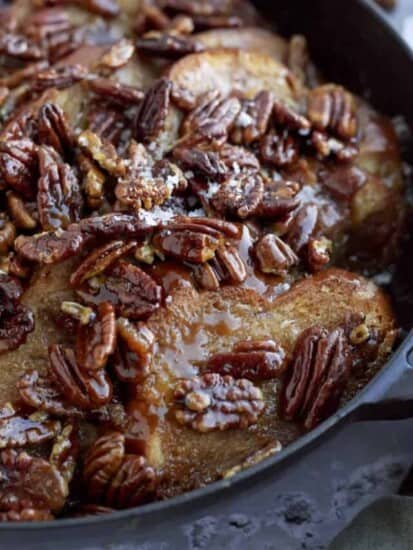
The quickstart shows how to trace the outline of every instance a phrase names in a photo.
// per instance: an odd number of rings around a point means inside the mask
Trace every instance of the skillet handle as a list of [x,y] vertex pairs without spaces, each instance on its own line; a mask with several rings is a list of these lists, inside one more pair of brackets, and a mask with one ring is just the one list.
[[392,358],[377,383],[378,385],[375,389],[375,394],[373,398],[371,396],[372,392],[370,391],[367,396],[354,410],[352,416],[355,421],[390,420],[400,420],[413,418],[413,331],[412,331]]

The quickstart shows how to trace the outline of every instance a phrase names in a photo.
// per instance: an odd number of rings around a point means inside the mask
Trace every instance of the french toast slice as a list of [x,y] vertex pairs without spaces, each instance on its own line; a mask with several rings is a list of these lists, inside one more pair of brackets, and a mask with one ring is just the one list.
[[167,305],[149,319],[148,325],[155,335],[156,341],[152,372],[138,392],[136,403],[131,402],[129,411],[145,417],[150,435],[146,443],[148,459],[152,465],[164,473],[169,482],[162,490],[169,496],[216,479],[259,449],[277,441],[286,444],[299,435],[299,426],[282,421],[278,413],[278,395],[280,380],[265,381],[260,386],[265,397],[265,411],[256,425],[247,429],[236,429],[226,432],[217,431],[202,433],[178,424],[173,413],[173,388],[178,379],[196,376],[202,370],[204,362],[213,354],[230,351],[237,342],[245,340],[273,340],[282,345],[289,357],[300,334],[306,329],[315,325],[331,330],[345,326],[351,316],[357,314],[365,317],[365,324],[375,337],[372,342],[355,350],[355,370],[346,390],[345,398],[349,398],[358,387],[365,384],[382,365],[392,348],[396,334],[394,314],[388,299],[378,287],[364,278],[339,269],[331,269],[296,283],[291,290],[278,298],[270,305],[252,290],[227,287],[218,292],[199,293],[189,288],[178,290]]

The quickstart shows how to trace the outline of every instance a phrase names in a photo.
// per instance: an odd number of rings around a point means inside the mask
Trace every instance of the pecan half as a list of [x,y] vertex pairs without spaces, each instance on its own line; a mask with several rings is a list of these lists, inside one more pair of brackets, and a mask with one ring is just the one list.
[[175,415],[178,422],[200,432],[206,432],[216,430],[225,430],[233,428],[244,429],[251,425],[256,423],[265,406],[261,390],[245,379],[235,380],[230,376],[222,376],[216,373],[212,373],[181,381],[175,386],[174,396],[177,407]]
[[31,456],[25,452],[18,452],[11,449],[0,452],[0,469],[1,477],[4,483],[0,491],[0,510],[7,511],[16,511],[25,517],[27,513],[23,512],[27,508],[37,511],[59,512],[64,506],[67,494],[67,487],[63,478],[55,467],[42,458]]
[[353,95],[342,87],[337,85],[329,84],[314,89],[309,91],[308,102],[308,117],[315,128],[320,131],[329,131],[339,138],[345,141],[349,140],[355,137],[357,132],[357,125],[355,101]]
[[53,232],[47,232],[29,236],[20,235],[15,242],[15,249],[18,255],[22,258],[29,261],[45,264],[50,264],[57,263],[75,255],[81,250],[84,239],[79,229],[73,227],[66,231],[59,229]]
[[41,143],[52,146],[62,157],[66,157],[71,154],[74,143],[74,140],[72,132],[65,114],[61,108],[57,105],[52,103],[44,103],[39,111],[38,118],[38,137]]
[[161,78],[148,90],[140,106],[135,125],[135,134],[138,141],[146,143],[150,142],[155,139],[164,129],[165,123],[168,113],[170,102],[170,97],[172,86],[172,82],[165,78]]
[[85,371],[80,369],[76,361],[75,356],[72,350],[65,349],[58,345],[52,345],[49,350],[50,368],[50,374],[54,382],[67,402],[82,409],[88,410],[106,405],[111,399],[112,395],[112,385],[104,370],[100,369],[95,371]]
[[254,250],[260,269],[264,273],[268,273],[285,276],[291,268],[299,263],[299,259],[290,246],[277,236],[274,234],[267,234],[260,239],[256,244]]
[[99,136],[99,138],[105,142],[109,142],[117,147],[119,144],[126,127],[130,124],[130,122],[127,116],[127,111],[122,111],[120,106],[118,106],[110,97],[108,101],[91,102],[89,110],[87,114],[87,118],[89,125],[88,129]]
[[115,213],[111,213],[101,216],[83,218],[79,223],[79,228],[86,239],[92,238],[110,240],[120,235],[131,239],[144,236],[157,227],[157,224],[146,221],[136,216],[127,214]]
[[152,57],[158,57],[167,59],[176,60],[187,55],[203,51],[205,48],[203,44],[192,37],[180,35],[170,32],[150,31],[136,41],[136,46],[139,52]]
[[28,445],[36,445],[54,439],[61,429],[60,422],[50,419],[45,413],[34,413],[28,416],[19,415],[15,409],[11,415],[5,418],[3,416],[0,420],[0,449],[9,448],[22,447]]
[[241,110],[241,101],[235,97],[222,98],[218,90],[206,93],[199,98],[196,108],[187,116],[182,125],[182,134],[186,137],[184,142],[197,142],[205,140],[213,141],[222,145],[228,138],[228,134],[235,122]]
[[261,138],[267,131],[273,108],[274,102],[274,98],[271,92],[266,91],[262,91],[257,94],[253,100],[245,100],[242,104],[242,108],[235,122],[234,127],[231,132],[231,138],[234,143],[248,145]]
[[22,304],[17,304],[13,309],[13,311],[4,311],[0,317],[0,353],[16,349],[26,341],[28,334],[34,330],[34,316],[32,311],[26,306]]
[[203,368],[204,372],[214,372],[223,375],[229,375],[236,379],[243,378],[247,379],[253,382],[258,382],[278,377],[287,367],[286,354],[281,345],[274,341],[269,340],[267,341],[250,341],[240,342],[235,345],[232,352],[222,353],[217,354],[210,357]]
[[296,131],[302,134],[308,133],[311,127],[310,121],[291,107],[281,100],[275,99],[273,105],[273,114],[275,121],[280,128]]
[[37,171],[37,149],[33,141],[29,139],[23,139],[19,140],[14,140],[0,141],[0,172],[5,183],[10,187],[27,198],[31,198],[35,193],[35,186]]
[[132,57],[135,51],[135,48],[132,41],[128,39],[123,38],[113,45],[110,48],[102,57],[100,61],[100,65],[104,68],[113,70],[122,67],[127,64]]
[[226,237],[239,239],[241,236],[241,230],[239,226],[233,223],[217,218],[190,216],[178,216],[172,220],[172,223],[166,227],[173,227],[177,224],[188,224],[203,227],[211,233],[211,231],[220,232]]
[[76,83],[85,79],[88,74],[88,70],[81,65],[65,65],[63,66],[55,67],[47,69],[38,73],[32,82],[33,91],[40,93],[50,88],[64,89],[69,87]]
[[91,500],[98,501],[113,508],[126,508],[135,506],[146,501],[152,497],[155,487],[155,472],[151,467],[147,466],[144,457],[125,454],[125,436],[118,432],[110,432],[95,441],[85,456],[83,472],[83,477],[87,487],[87,495]]
[[88,290],[81,289],[77,291],[78,294],[87,305],[96,305],[108,300],[113,304],[118,314],[131,319],[139,319],[147,316],[157,309],[161,303],[162,295],[162,289],[151,277],[138,267],[130,263],[124,261],[120,261],[110,269],[103,279],[97,286],[93,288],[89,286]]
[[238,175],[231,176],[226,180],[212,197],[211,202],[213,206],[218,212],[235,216],[241,219],[247,218],[255,214],[262,200],[264,191],[264,184],[263,179],[260,174],[251,172],[246,172]]
[[292,181],[281,180],[279,181],[266,181],[264,187],[263,197],[256,213],[259,217],[270,218],[284,218],[288,213],[292,211],[298,206],[299,202],[296,196],[300,188],[299,184]]
[[318,207],[312,203],[307,203],[295,212],[292,223],[289,227],[287,235],[287,242],[296,253],[299,254],[304,250],[315,233],[318,219]]
[[349,345],[342,329],[336,329],[330,332],[318,327],[312,327],[302,333],[296,344],[291,369],[283,390],[281,406],[284,417],[290,420],[301,418],[306,428],[310,430],[336,410],[338,404],[352,367],[352,359]]
[[120,106],[124,107],[127,105],[136,105],[140,104],[144,97],[144,93],[139,89],[133,86],[129,86],[106,78],[95,78],[88,81],[89,89],[95,94],[112,103],[112,102]]
[[81,207],[83,202],[77,178],[73,170],[68,164],[64,163],[59,155],[52,147],[40,146],[38,150],[39,162],[39,169],[40,177],[38,181],[38,190],[37,199],[39,219],[43,229],[51,231],[60,228],[65,229],[71,223],[79,220]]
[[57,387],[48,376],[40,375],[36,370],[26,372],[20,379],[17,384],[17,388],[20,396],[24,404],[34,408],[39,411],[44,411],[56,417],[69,417],[74,418],[84,416],[83,411],[67,402]]
[[152,331],[143,323],[136,324],[121,316],[117,321],[117,329],[120,337],[127,346],[120,345],[117,360],[114,364],[114,368],[118,378],[122,381],[129,382],[133,381],[136,382],[141,380],[149,374],[152,360],[155,337]]
[[241,283],[246,279],[247,275],[246,267],[236,247],[228,244],[218,248],[215,257],[209,262],[195,266],[193,271],[195,279],[201,288],[208,290],[218,290],[222,283],[237,284]]
[[77,287],[87,280],[103,272],[119,258],[125,255],[133,249],[137,245],[136,241],[125,242],[121,240],[116,240],[102,246],[94,250],[78,267],[72,274],[70,278],[70,283],[72,287]]
[[76,360],[80,367],[89,370],[97,370],[105,367],[109,356],[114,352],[116,344],[116,324],[114,306],[109,302],[104,302],[98,306],[96,318],[88,324],[79,324],[76,343]]
[[278,168],[284,168],[292,165],[298,160],[299,152],[299,145],[297,139],[286,130],[282,131],[276,131],[272,130],[262,138],[260,142],[260,154],[263,161],[273,165]]

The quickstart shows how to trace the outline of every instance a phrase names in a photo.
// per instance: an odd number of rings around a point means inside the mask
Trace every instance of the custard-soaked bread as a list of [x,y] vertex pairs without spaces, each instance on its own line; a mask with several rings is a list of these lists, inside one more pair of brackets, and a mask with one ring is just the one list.
[[153,315],[148,324],[154,334],[157,342],[152,371],[138,395],[138,400],[144,399],[151,433],[147,442],[149,463],[164,472],[168,481],[164,494],[172,494],[215,479],[259,449],[278,440],[285,444],[298,435],[300,429],[279,418],[280,379],[259,383],[265,399],[265,410],[257,424],[247,429],[234,429],[229,432],[214,431],[205,433],[179,425],[175,417],[174,388],[179,378],[194,376],[202,372],[209,357],[219,353],[231,351],[237,342],[245,340],[257,341],[274,340],[284,348],[287,356],[291,356],[298,338],[303,331],[313,326],[319,326],[331,331],[339,327],[347,327],[356,311],[372,338],[367,343],[354,347],[354,369],[347,385],[347,397],[361,385],[367,382],[387,358],[395,339],[395,318],[387,297],[370,281],[342,270],[332,269],[299,282],[270,306],[253,291],[225,288],[220,291],[200,294],[193,290],[186,289],[176,292],[169,304]]

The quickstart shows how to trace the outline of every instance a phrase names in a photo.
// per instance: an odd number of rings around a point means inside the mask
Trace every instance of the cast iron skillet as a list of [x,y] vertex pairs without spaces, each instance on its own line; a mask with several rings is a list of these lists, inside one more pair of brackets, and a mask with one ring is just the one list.
[[[323,548],[361,508],[379,496],[396,491],[413,459],[412,421],[407,419],[413,415],[413,332],[404,341],[389,363],[355,399],[316,429],[292,444],[280,454],[228,480],[218,482],[171,500],[99,517],[63,520],[38,524],[1,524],[0,549],[43,550],[128,550],[223,549],[268,549]],[[375,8],[363,0],[259,0],[255,3],[284,33],[301,32],[308,37],[314,58],[332,80],[342,82],[357,92],[365,94],[381,110],[391,115],[402,114],[413,129],[413,56]],[[413,288],[413,269],[406,263],[399,268],[395,293],[403,322],[410,323],[409,292]]]

